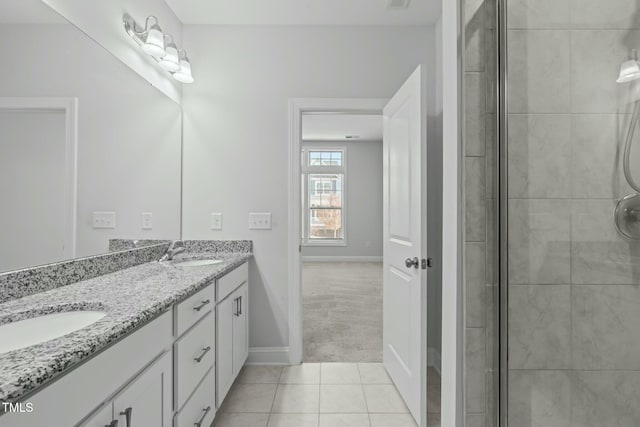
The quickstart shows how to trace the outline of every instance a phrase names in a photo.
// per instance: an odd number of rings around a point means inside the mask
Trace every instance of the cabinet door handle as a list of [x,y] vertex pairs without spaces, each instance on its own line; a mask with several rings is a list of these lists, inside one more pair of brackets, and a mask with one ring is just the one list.
[[242,296],[239,296],[239,316],[242,315]]
[[109,425],[105,425],[105,427],[117,427],[118,425],[118,420],[113,420]]
[[234,316],[239,316],[239,307],[238,303],[239,299],[238,297],[233,300],[235,305],[234,310]]
[[193,307],[194,310],[199,312],[202,308],[204,308],[208,303],[209,305],[210,301],[209,299],[202,301],[200,305]]
[[208,346],[204,348],[203,349],[203,353],[198,357],[194,358],[194,360],[198,363],[200,363],[204,357],[211,349],[211,348],[212,347]]
[[209,405],[208,407],[203,410],[204,412],[200,420],[195,423],[194,422],[194,427],[201,427],[204,420],[209,412],[210,412],[211,408]]
[[126,427],[131,427],[132,411],[133,411],[132,407],[128,407],[122,412],[120,412],[120,415],[124,415],[126,420]]

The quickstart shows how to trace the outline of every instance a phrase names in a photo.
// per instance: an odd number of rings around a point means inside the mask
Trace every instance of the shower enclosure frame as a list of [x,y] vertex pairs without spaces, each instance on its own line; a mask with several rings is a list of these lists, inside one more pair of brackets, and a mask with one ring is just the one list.
[[498,193],[496,199],[496,224],[498,291],[496,295],[497,310],[496,333],[498,338],[495,342],[498,358],[498,382],[495,411],[499,427],[508,427],[508,347],[509,283],[508,258],[509,254],[508,235],[508,109],[507,98],[508,94],[507,27],[507,0],[495,0],[496,56],[496,98],[497,102],[496,127],[497,143],[495,147],[496,153],[495,171],[496,185]]

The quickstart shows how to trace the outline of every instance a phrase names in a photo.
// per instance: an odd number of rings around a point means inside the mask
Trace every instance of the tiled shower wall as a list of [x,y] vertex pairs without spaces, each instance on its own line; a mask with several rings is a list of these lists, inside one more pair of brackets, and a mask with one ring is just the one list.
[[464,158],[465,242],[464,249],[465,285],[465,416],[467,427],[493,426],[495,422],[493,393],[495,389],[495,304],[495,259],[494,252],[497,248],[494,242],[495,206],[494,153],[496,149],[495,124],[496,100],[494,95],[496,80],[494,28],[495,14],[492,0],[463,0],[465,19],[465,70],[464,75],[465,109]]
[[[622,175],[621,152],[632,106],[629,102],[629,85],[615,84],[620,64],[632,48],[640,48],[640,2],[633,0],[508,0],[509,223],[509,424],[517,427],[542,426],[573,427],[640,426],[640,247],[619,237],[613,224],[613,210],[617,199],[631,192]],[[636,177],[640,178],[640,138],[636,143],[632,165]]]

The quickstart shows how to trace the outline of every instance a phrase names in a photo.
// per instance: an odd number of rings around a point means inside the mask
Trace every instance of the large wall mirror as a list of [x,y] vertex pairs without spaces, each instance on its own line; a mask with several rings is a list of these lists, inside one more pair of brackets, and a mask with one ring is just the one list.
[[109,239],[178,239],[180,235],[181,161],[181,107],[159,91],[106,50],[39,0],[11,0],[0,2],[0,47],[4,60],[0,89],[0,272],[19,269],[108,251]]

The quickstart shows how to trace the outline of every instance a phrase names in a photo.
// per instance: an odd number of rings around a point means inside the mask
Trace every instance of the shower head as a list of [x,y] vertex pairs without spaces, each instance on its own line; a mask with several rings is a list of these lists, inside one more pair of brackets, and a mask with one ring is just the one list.
[[623,83],[630,82],[637,79],[640,79],[640,64],[638,61],[637,54],[636,50],[632,50],[630,59],[622,63],[618,79],[615,81],[618,83]]

